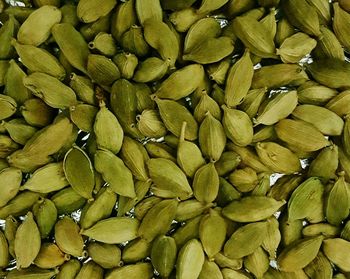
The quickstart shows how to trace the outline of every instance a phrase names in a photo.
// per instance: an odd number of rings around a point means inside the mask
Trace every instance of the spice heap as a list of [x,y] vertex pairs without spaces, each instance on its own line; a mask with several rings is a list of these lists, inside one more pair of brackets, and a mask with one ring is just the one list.
[[319,279],[350,277],[350,89],[350,65],[345,52],[350,50],[350,6],[347,0],[331,3],[327,0],[138,0],[85,0],[77,1],[43,0],[23,1],[24,7],[12,6],[0,0],[0,121],[0,219],[5,220],[0,236],[0,275],[6,278],[67,279],[128,279],[175,278],[179,279],[310,278]]

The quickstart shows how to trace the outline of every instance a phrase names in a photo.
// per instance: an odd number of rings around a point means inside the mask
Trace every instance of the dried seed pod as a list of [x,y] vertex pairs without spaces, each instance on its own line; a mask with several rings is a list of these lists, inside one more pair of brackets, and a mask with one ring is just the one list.
[[314,237],[302,239],[290,245],[283,250],[279,256],[277,260],[279,268],[283,271],[290,272],[303,268],[308,265],[311,261],[315,259],[318,253],[321,246],[323,240],[323,236]]
[[56,7],[52,6],[43,6],[37,9],[32,13],[30,15],[21,26],[18,31],[17,38],[19,42],[23,44],[27,44],[37,46],[41,44],[46,41],[49,37],[51,33],[51,29],[53,26],[61,21],[62,14],[60,10]]
[[29,212],[26,217],[26,218],[23,222],[18,228],[16,232],[14,249],[16,256],[16,263],[18,269],[25,268],[29,267],[32,263],[38,254],[40,249],[41,242],[40,233],[36,223],[33,218],[33,213]]
[[[283,2],[283,8],[286,12],[286,16],[290,23],[305,33],[317,37],[321,35],[319,27],[320,27],[318,15],[316,9],[312,6],[305,0],[299,0],[293,1],[289,0]],[[305,17],[305,13],[309,14]]]
[[77,15],[79,19],[83,22],[88,23],[93,22],[97,20],[101,17],[105,16],[113,9],[117,2],[116,0],[101,1],[97,0],[92,1],[88,0],[82,0],[78,2],[77,9]]
[[199,142],[202,152],[206,157],[215,162],[220,159],[222,153],[225,147],[226,141],[226,137],[224,129],[221,123],[216,119],[208,112],[201,125],[199,131]]
[[152,246],[151,257],[152,263],[154,267],[159,273],[163,277],[168,278],[173,269],[175,264],[177,252],[177,247],[174,238],[166,236],[160,236],[156,238]]
[[74,220],[67,216],[55,223],[55,232],[54,232],[56,243],[61,250],[66,253],[75,257],[79,257],[83,255],[84,243],[83,239],[79,232],[80,230],[79,226],[75,222]]

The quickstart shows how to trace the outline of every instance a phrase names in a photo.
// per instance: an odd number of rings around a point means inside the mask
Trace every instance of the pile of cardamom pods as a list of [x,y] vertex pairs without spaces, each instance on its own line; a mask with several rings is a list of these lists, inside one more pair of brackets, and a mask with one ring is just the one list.
[[350,279],[350,62],[350,0],[302,0],[23,0],[19,2],[0,0],[0,278],[15,279],[254,279]]

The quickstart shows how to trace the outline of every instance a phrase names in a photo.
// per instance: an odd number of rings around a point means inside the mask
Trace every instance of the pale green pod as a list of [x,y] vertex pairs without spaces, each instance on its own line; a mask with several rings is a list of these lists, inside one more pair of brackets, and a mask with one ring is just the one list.
[[176,270],[176,278],[181,279],[193,279],[198,278],[205,260],[204,253],[201,243],[196,239],[190,240],[180,249],[176,265],[177,269]]
[[346,272],[350,272],[350,265],[347,257],[345,256],[349,253],[350,249],[350,242],[340,238],[334,238],[332,239],[325,239],[323,242],[323,246],[322,246],[325,256],[334,264],[342,270]]
[[163,199],[153,195],[154,196],[147,197],[143,200],[138,203],[135,207],[134,212],[135,210],[135,216],[138,220],[142,220],[145,215],[149,210],[151,208],[158,203],[163,200]]
[[0,120],[2,120],[8,118],[13,115],[16,111],[17,109],[17,105],[16,101],[12,98],[8,96],[0,94],[0,106],[1,110],[0,115]]
[[142,28],[139,26],[135,24],[134,24],[122,35],[121,42],[122,47],[123,46],[124,50],[133,53],[138,56],[142,57],[147,55],[148,54],[150,50],[150,46],[148,44],[145,40]]
[[205,204],[195,199],[188,199],[190,200],[183,201],[179,203],[176,212],[175,220],[179,222],[182,222],[188,220],[205,213],[208,209],[214,206],[214,204],[213,203],[209,203]]
[[[79,23],[79,19],[77,16],[76,7],[77,6],[72,3],[69,3],[62,5],[60,8],[62,15],[61,23],[68,23],[74,26],[75,28]],[[55,1],[57,0],[52,0]]]
[[13,119],[7,122],[3,122],[2,125],[6,130],[7,132],[14,141],[20,144],[25,145],[28,140],[37,132],[37,128],[31,126],[27,124],[27,122],[23,119]]
[[16,232],[14,249],[16,256],[16,261],[17,269],[26,268],[30,266],[38,254],[40,249],[41,242],[40,233],[36,223],[33,218],[33,214],[29,211],[26,218],[18,228]]
[[204,156],[215,162],[215,161],[219,160],[224,150],[226,143],[226,135],[222,124],[209,113],[208,112],[200,126],[199,133],[199,144],[202,152]]
[[51,200],[47,199],[41,198],[33,205],[33,214],[36,220],[40,233],[42,239],[48,237],[52,230],[57,220],[58,213],[55,205]]
[[331,263],[324,254],[320,251],[317,256],[309,265],[304,268],[305,272],[308,276],[312,278],[334,278],[333,275],[333,267]]
[[263,276],[267,271],[269,267],[269,259],[267,253],[260,247],[253,252],[253,253],[249,255],[245,258],[244,263],[245,268],[249,271],[257,278],[263,278]]
[[209,78],[214,81],[218,84],[220,85],[224,84],[225,80],[226,80],[226,76],[229,70],[231,64],[230,59],[225,59],[221,61],[213,64],[212,65],[208,65],[207,70],[208,75],[209,73]]
[[230,257],[228,258],[238,259],[248,255],[254,252],[263,242],[266,237],[267,233],[267,222],[258,222],[256,223],[251,223],[243,226],[237,229],[232,235],[229,240],[225,243],[224,248],[224,252],[225,256]]
[[136,218],[122,217],[112,217],[100,221],[88,229],[82,229],[81,234],[89,237],[103,243],[112,244],[117,244],[132,240],[137,238],[137,234],[139,226],[139,222]]
[[13,58],[14,53],[14,49],[11,43],[12,38],[16,36],[18,29],[18,25],[19,25],[17,21],[13,15],[10,15],[7,21],[5,21],[0,30],[0,40],[2,43],[0,49],[0,59],[4,60]]
[[260,89],[255,89],[249,90],[247,94],[240,105],[239,104],[239,109],[243,110],[250,118],[254,120],[259,110],[259,109],[266,99],[268,97],[266,93],[267,89],[268,88],[258,88]]
[[105,16],[113,9],[117,2],[116,0],[110,0],[106,1],[96,0],[93,1],[89,0],[83,0],[78,2],[77,9],[77,15],[80,20],[85,23],[89,23],[97,21],[101,17]]
[[324,183],[331,179],[335,178],[335,174],[338,167],[338,148],[336,145],[332,145],[324,148],[311,163],[309,167],[308,176],[313,176],[320,177]]
[[312,81],[307,81],[297,89],[298,93],[298,101],[302,104],[323,105],[335,98],[335,97],[340,95],[337,90],[326,87]]
[[58,266],[61,266],[65,261],[70,259],[70,255],[65,254],[60,250],[56,244],[48,242],[49,243],[42,243],[40,250],[37,256],[34,261],[34,264],[38,267],[43,269],[47,268],[54,268]]
[[198,102],[196,106],[195,107],[193,114],[198,123],[201,123],[204,119],[206,115],[207,112],[210,112],[216,119],[220,120],[222,115],[222,113],[219,105],[212,97],[208,95],[206,91],[202,91]]
[[283,93],[277,94],[272,98],[267,100],[266,104],[261,107],[258,113],[258,115],[255,121],[254,120],[255,124],[273,125],[274,124],[290,115],[296,107],[298,102],[298,98],[297,91],[294,90],[287,93]]
[[325,213],[327,220],[330,224],[337,225],[341,225],[342,221],[346,219],[349,214],[350,205],[349,184],[345,180],[343,173],[331,187],[331,189],[327,192],[325,202]]
[[86,200],[80,195],[74,191],[72,187],[68,187],[58,192],[50,198],[54,203],[57,209],[59,215],[64,214],[70,214],[74,211],[78,210],[80,208],[85,204]]
[[[326,58],[332,58],[342,60],[344,60],[344,51],[340,42],[334,33],[329,29],[327,27],[321,26],[320,28],[321,34],[322,34],[320,39],[318,40],[316,48],[313,51],[313,56],[314,56],[319,59]],[[317,0],[316,2],[328,2],[326,1],[321,1]]]
[[94,200],[90,203],[89,203],[83,208],[79,224],[83,230],[89,228],[97,222],[103,219],[110,217],[112,211],[115,207],[117,201],[117,197],[116,193],[112,191],[109,187],[103,187],[98,193]]
[[233,201],[227,206],[223,208],[222,214],[226,217],[234,221],[239,222],[252,222],[261,221],[266,219],[270,217],[280,209],[286,202],[284,201],[278,201],[274,199],[269,197],[259,196],[252,196],[248,197],[244,197]]
[[309,218],[313,213],[319,210],[323,210],[323,204],[322,200],[324,191],[324,187],[319,179],[314,177],[312,177],[306,180],[295,189],[290,198],[288,202],[288,220],[293,221],[299,219]]
[[206,259],[203,264],[201,272],[198,278],[199,279],[223,279],[223,276],[219,267],[215,262],[211,261],[210,261]]
[[108,269],[117,267],[121,265],[121,251],[119,247],[117,245],[101,243],[97,242],[93,242],[88,245],[87,250],[88,254],[92,259],[95,263],[99,264],[102,268]]
[[188,31],[185,38],[184,45],[184,53],[188,53],[199,44],[210,38],[214,38],[220,35],[221,31],[220,24],[213,18],[207,17],[209,18],[205,18],[201,19],[192,25],[190,29]]
[[37,46],[45,42],[49,37],[51,33],[51,29],[53,26],[61,21],[62,14],[60,10],[56,7],[52,6],[43,6],[37,9],[25,20],[21,26],[18,31],[17,38],[19,42],[23,44],[27,44]]
[[301,165],[299,159],[293,152],[286,148],[276,143],[272,142],[258,142],[256,145],[256,150],[260,160],[270,169],[275,172],[280,173],[290,174],[301,171]]
[[[295,1],[287,0],[289,1],[284,1],[282,6],[284,11],[286,11],[286,16],[289,22],[295,27],[307,34],[318,37],[321,34],[319,29],[320,25],[318,16],[317,11],[314,7],[309,4],[308,1],[300,0]],[[307,17],[305,17],[305,13],[309,13]]]
[[205,164],[205,161],[199,148],[196,144],[185,140],[185,132],[187,124],[188,123],[184,122],[182,128],[179,141],[177,148],[177,162],[178,164],[188,177],[193,177],[195,173],[201,166]]
[[108,14],[108,15],[101,17],[97,20],[93,22],[85,24],[81,27],[80,27],[79,31],[83,37],[87,42],[93,40],[96,35],[101,32],[109,32],[110,25],[111,21],[111,14]]
[[136,87],[132,83],[125,79],[119,79],[113,84],[111,92],[110,101],[111,108],[113,112],[116,116],[120,122],[126,134],[134,138],[142,138],[141,133],[137,130],[136,126],[137,106],[137,102]]
[[105,33],[106,32],[101,32],[96,35],[96,36],[93,41],[89,42],[88,46],[91,50],[95,50],[99,52],[99,53],[108,57],[114,56],[117,52],[117,47],[114,39],[111,34]]
[[292,114],[293,117],[297,119],[302,120],[311,124],[317,128],[321,132],[325,135],[333,136],[337,136],[341,135],[344,127],[344,121],[335,113],[326,108],[318,106],[304,104],[306,105],[300,105],[296,107]]
[[119,42],[121,41],[121,38],[124,33],[132,26],[137,23],[137,18],[135,8],[135,0],[125,2],[117,4],[116,10],[112,18],[111,27],[111,32],[114,38]]
[[133,179],[131,171],[125,166],[122,160],[115,155],[111,151],[105,150],[99,150],[95,153],[94,160],[94,164],[97,171],[102,174],[103,179],[109,184],[112,190],[121,195],[132,198],[136,196],[135,192]]
[[310,53],[317,45],[317,41],[306,34],[301,32],[299,32],[285,39],[276,53],[281,56],[281,60],[285,63],[297,63],[306,55]]
[[7,274],[6,278],[9,279],[35,279],[50,279],[57,274],[58,270],[48,269],[42,269],[35,267],[31,267],[24,269],[20,270],[14,269]]
[[159,110],[160,115],[167,129],[176,136],[179,137],[180,135],[183,122],[187,122],[187,128],[185,132],[185,139],[189,140],[193,140],[197,139],[198,135],[198,125],[196,121],[192,115],[187,109],[187,108],[176,102],[172,100],[165,100],[156,98],[156,102]]
[[84,103],[92,105],[96,105],[97,101],[95,95],[94,86],[91,80],[85,76],[81,76],[71,72],[70,77],[70,84],[69,82],[70,87],[74,90],[77,95],[78,99],[83,101]]
[[311,124],[305,122],[300,120],[283,119],[278,122],[275,126],[275,130],[278,138],[285,142],[290,146],[294,146],[299,150],[307,152],[317,151],[329,145],[329,143],[322,133]]
[[87,73],[86,69],[89,52],[88,44],[86,42],[83,37],[71,24],[67,23],[63,23],[57,24],[52,28],[52,34],[56,42],[66,58],[71,65],[84,73]]
[[180,69],[171,74],[165,81],[163,81],[158,89],[155,93],[155,97],[167,99],[176,100],[186,97],[192,93],[198,88],[203,77],[205,75],[203,66],[198,64],[191,64]]
[[197,200],[204,203],[209,203],[213,202],[216,198],[218,194],[219,186],[219,177],[213,162],[211,162],[199,168],[194,175],[193,182],[192,186],[194,195]]
[[262,23],[258,22],[255,18],[248,16],[237,16],[233,21],[232,26],[234,31],[237,36],[252,53],[258,56],[265,58],[275,58],[276,56],[275,51],[276,53],[275,45],[268,30]]
[[228,138],[235,144],[239,146],[246,146],[252,142],[254,132],[253,129],[253,124],[251,120],[248,115],[244,112],[236,109],[231,109],[226,106],[223,106],[224,113],[222,121],[225,132]]
[[[113,61],[117,66],[120,71],[122,77],[128,79],[134,78],[133,77],[136,69],[139,63],[137,56],[131,53],[128,53],[122,52],[113,57]],[[143,63],[140,64],[140,65],[141,69]],[[137,81],[135,75],[134,80]],[[143,82],[145,81],[141,81],[139,82]],[[150,70],[149,67],[148,70]]]
[[159,0],[148,0],[144,1],[140,0],[135,0],[135,7],[137,16],[142,26],[143,24],[144,26],[145,21],[151,19],[153,19],[161,22],[163,17],[162,9]]
[[326,108],[327,108],[342,117],[345,116],[350,113],[350,107],[348,99],[349,101],[350,99],[350,91],[347,90],[342,92],[330,99],[328,103],[326,104]]
[[337,89],[340,88],[346,88],[350,87],[350,83],[347,78],[348,74],[350,71],[350,66],[347,62],[340,60],[332,58],[326,58],[322,59],[318,59],[316,60],[308,66],[308,70],[313,78],[318,82],[328,87]]
[[159,273],[162,277],[167,278],[170,274],[174,268],[176,260],[177,252],[177,247],[175,241],[172,237],[164,236],[160,236],[155,239],[152,246],[151,255],[151,260],[154,267]]
[[61,219],[55,224],[54,233],[56,243],[63,252],[76,257],[81,257],[83,254],[84,245],[84,241],[82,237],[79,232],[80,228],[78,225],[72,218],[66,216]]
[[11,215],[16,216],[20,216],[25,214],[31,209],[34,204],[40,197],[41,196],[37,193],[32,192],[28,191],[27,191],[20,193],[15,197],[8,202],[6,206],[0,208],[0,217],[1,219],[5,219],[9,216]]
[[175,27],[175,29],[179,32],[186,32],[194,23],[200,19],[204,18],[206,16],[203,14],[198,14],[194,8],[193,7],[189,7],[178,11],[176,11],[170,14],[169,18],[171,22]]
[[7,71],[9,67],[9,60],[0,60],[0,84],[1,86],[5,85],[5,78]]
[[279,47],[282,43],[283,43],[285,39],[291,36],[296,32],[294,28],[288,20],[284,17],[277,22],[277,26],[276,35],[274,40]]
[[293,272],[296,270],[301,269],[308,265],[317,255],[321,246],[324,236],[315,236],[317,237],[312,237],[299,240],[286,247],[277,258],[277,261],[279,269],[286,272]]
[[232,201],[240,198],[241,194],[238,190],[236,190],[234,186],[228,182],[228,181],[221,177],[219,177],[219,183],[220,181],[218,195],[216,200],[217,204],[221,207],[223,207],[227,205]]
[[144,278],[145,279],[151,279],[153,276],[153,269],[151,264],[149,263],[144,263],[140,262],[142,263],[138,263],[131,265],[126,265],[120,268],[116,268],[110,271],[105,277],[105,279],[121,279],[125,278],[134,279]]
[[8,69],[6,73],[5,80],[6,85],[5,88],[6,95],[13,98],[16,102],[17,103],[22,105],[23,104],[32,97],[32,95],[29,90],[25,87],[22,81],[26,74],[21,68],[15,61],[16,60],[10,60]]
[[139,142],[128,137],[124,137],[122,146],[120,151],[120,155],[124,163],[138,180],[146,181],[149,177],[148,172],[146,166],[146,162],[150,159],[144,146]]
[[248,92],[251,85],[252,80],[254,71],[253,64],[251,60],[249,50],[246,50],[243,55],[230,69],[228,73],[226,81],[225,94],[225,103],[229,108],[234,107],[242,103]]
[[335,34],[342,45],[348,50],[350,49],[350,42],[349,37],[350,39],[350,33],[348,29],[348,21],[350,17],[348,12],[342,9],[342,7],[338,4],[340,3],[333,3],[334,16],[333,19],[333,29],[335,33]]
[[207,14],[220,8],[225,5],[228,1],[228,0],[213,1],[209,0],[205,0],[203,1],[202,1],[201,5],[198,9],[198,13],[201,14]]
[[10,167],[8,167],[0,171],[0,207],[2,207],[6,205],[9,201],[17,195],[22,179],[22,173],[19,169]]
[[64,67],[60,63],[57,58],[47,51],[41,48],[31,45],[27,45],[21,44],[15,41],[13,44],[20,58],[22,63],[32,72],[42,72],[57,78],[60,80],[64,80],[66,73]]
[[5,268],[8,266],[10,257],[9,250],[9,245],[4,233],[1,230],[0,232],[0,266],[1,268]]
[[[175,62],[179,55],[179,43],[176,36],[166,23],[160,21],[155,18],[150,18],[143,22],[144,32],[144,37],[147,43],[153,48],[157,50],[163,60],[168,62],[170,67],[174,67]],[[141,0],[136,0],[136,7],[137,3]]]
[[126,245],[122,251],[122,261],[125,263],[136,263],[150,256],[152,245],[153,244],[141,238],[138,238],[131,241]]
[[118,68],[111,59],[108,58],[102,55],[92,54],[91,53],[88,57],[87,64],[87,70],[89,75],[93,81],[103,86],[110,86],[114,83],[113,82],[120,78],[120,72]]
[[6,219],[5,221],[5,225],[4,234],[6,238],[10,255],[14,258],[16,257],[14,249],[14,245],[16,232],[18,228],[19,224],[19,223],[16,218],[10,215],[7,217],[2,217]]
[[76,95],[74,91],[70,88],[61,82],[56,78],[44,73],[36,72],[31,74],[23,79],[24,85],[36,96],[42,99],[45,103],[54,108],[64,109],[74,105],[77,103]]
[[[178,203],[178,201],[174,199],[167,199],[169,200],[164,200],[153,206],[145,215],[140,225],[138,232],[138,236],[139,236],[149,242],[151,242],[156,236],[160,234],[164,234],[168,231],[175,216]],[[155,223],[157,224],[155,227]]]
[[277,88],[289,85],[292,86],[298,86],[309,80],[309,77],[301,66],[297,64],[277,64],[273,65],[264,66],[254,72],[252,84],[252,89],[265,88]]
[[85,132],[92,132],[96,116],[99,110],[94,106],[87,104],[78,104],[69,108],[69,112],[71,121],[81,130]]
[[[228,56],[233,52],[234,48],[233,41],[228,37],[223,36],[216,38],[211,38],[199,44],[189,52],[183,55],[183,60],[189,61],[193,61],[197,63],[205,64],[209,64],[217,62],[223,59]],[[219,52],[215,51],[220,47],[221,51]]]
[[104,272],[103,268],[91,260],[92,261],[84,262],[80,270],[76,276],[75,279],[103,279],[104,277]]
[[[202,244],[204,250],[210,261],[212,261],[217,253],[218,253],[222,250],[224,243],[226,239],[227,225],[224,218],[218,213],[213,210],[209,210],[209,213],[203,216],[200,222],[199,229],[199,237]],[[213,235],[215,235],[215,239],[212,238]]]
[[119,196],[118,205],[118,211],[117,216],[122,216],[124,215],[134,208],[139,202],[143,200],[150,189],[150,188],[152,184],[151,178],[146,181],[137,181],[135,182],[135,186],[136,198],[129,198],[127,197]]
[[147,161],[147,165],[149,172],[151,178],[155,185],[154,185],[153,189],[158,189],[161,193],[164,192],[165,196],[163,197],[172,198],[178,197],[181,199],[185,199],[189,198],[192,194],[192,190],[188,182],[184,172],[174,163],[170,160],[161,158],[151,159]]
[[137,126],[139,130],[144,136],[152,138],[160,138],[165,136],[167,132],[167,130],[160,117],[159,113],[155,110],[144,110],[140,115],[136,116],[137,124]]
[[63,165],[63,169],[67,180],[73,189],[82,196],[87,199],[92,199],[92,192],[95,185],[94,169],[90,160],[87,154],[81,149],[77,146],[73,146],[66,154],[64,158]]
[[343,231],[341,231],[341,228],[327,223],[318,223],[316,224],[312,224],[308,225],[302,229],[302,235],[306,237],[311,236],[313,236],[322,235],[328,238],[336,237],[340,234],[345,240],[347,238],[343,233],[346,228],[344,227]]
[[56,276],[57,279],[75,279],[75,277],[78,273],[81,267],[81,266],[80,262],[76,259],[71,259],[60,267],[60,269],[57,275]]
[[29,190],[34,192],[43,193],[48,193],[60,190],[69,185],[69,183],[66,178],[64,173],[62,161],[57,163],[51,163],[46,165],[35,171],[31,177],[27,180],[25,184],[21,186],[20,190]]

